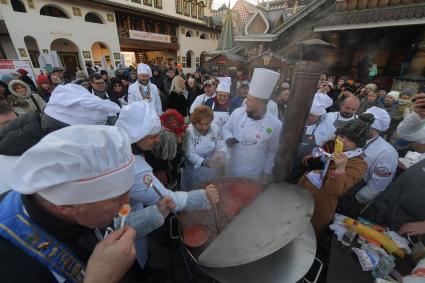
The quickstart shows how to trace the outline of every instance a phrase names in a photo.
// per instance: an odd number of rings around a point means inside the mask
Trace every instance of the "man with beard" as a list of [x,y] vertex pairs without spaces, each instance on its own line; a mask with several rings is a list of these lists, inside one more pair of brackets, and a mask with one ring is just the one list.
[[226,176],[233,176],[237,177],[242,176],[260,180],[267,183],[272,181],[272,172],[274,165],[275,156],[278,149],[279,140],[282,124],[276,117],[267,111],[267,107],[270,97],[279,78],[280,74],[272,70],[263,68],[255,68],[246,102],[246,107],[236,109],[231,115],[223,128],[223,136],[226,143],[230,150],[230,158],[226,168]]
[[129,104],[133,102],[140,101],[144,101],[148,103],[151,107],[158,115],[162,115],[162,105],[158,89],[156,85],[150,82],[150,77],[152,77],[152,72],[149,66],[140,62],[137,69],[138,80],[128,88],[128,102]]
[[9,176],[9,186],[13,190],[0,197],[0,277],[3,282],[32,282],[36,283],[71,282],[123,282],[140,282],[141,269],[137,266],[134,275],[126,272],[133,264],[136,254],[134,243],[136,232],[128,226],[118,227],[108,235],[104,229],[110,226],[123,205],[128,203],[130,198],[130,189],[134,181],[134,156],[132,155],[130,139],[124,131],[112,126],[97,126],[79,125],[65,128],[51,133],[11,164],[12,172],[19,172]]
[[360,105],[360,101],[356,96],[352,96],[347,98],[341,103],[339,112],[331,112],[327,113],[318,127],[317,127],[315,132],[316,144],[320,146],[326,142],[334,138],[336,129],[342,127],[347,123],[357,117],[356,113]]

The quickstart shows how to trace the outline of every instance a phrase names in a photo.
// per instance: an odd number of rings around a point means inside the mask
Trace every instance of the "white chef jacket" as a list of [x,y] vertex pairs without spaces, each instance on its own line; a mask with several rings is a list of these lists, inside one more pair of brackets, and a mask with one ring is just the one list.
[[[278,118],[278,107],[277,103],[270,99],[268,102],[267,107],[267,112],[271,113],[273,115],[277,118]],[[244,99],[241,107],[245,107],[246,105],[246,99]]]
[[[270,113],[266,113],[263,119],[259,120],[252,119],[247,116],[246,109],[243,107],[237,109],[232,113],[224,127],[222,132],[225,141],[230,138],[235,138],[240,142],[233,146],[230,152],[230,156],[226,168],[226,176],[233,176],[238,177],[242,176],[257,179],[264,173],[270,175],[273,169],[275,161],[275,156],[278,149],[282,122]],[[256,142],[253,145],[252,141]]]
[[149,85],[150,91],[150,99],[143,99],[143,97],[141,93],[140,92],[139,87],[142,85],[137,81],[131,85],[128,89],[128,104],[130,104],[137,101],[144,101],[148,103],[151,107],[154,111],[155,110],[158,115],[162,115],[162,105],[157,86],[156,85],[149,82],[148,87]]
[[206,182],[215,178],[217,174],[217,168],[212,168],[202,167],[202,162],[206,159],[213,159],[216,153],[221,152],[226,156],[227,148],[223,140],[219,138],[219,129],[214,125],[212,123],[210,129],[206,135],[202,135],[197,132],[193,124],[191,124],[186,131],[184,149],[185,147],[185,168],[182,174],[182,189],[187,190],[193,190],[195,185]]
[[396,173],[398,161],[398,152],[386,140],[379,136],[375,139],[368,140],[364,149],[364,158],[368,165],[368,169],[362,179],[367,183],[356,195],[357,200],[361,203],[366,203],[371,201],[382,192],[383,192],[392,181]]
[[197,107],[204,104],[208,99],[213,98],[216,96],[216,93],[209,97],[205,95],[205,93],[196,97],[190,108],[189,114],[193,113],[196,108]]
[[354,115],[353,117],[349,118],[345,118],[341,116],[339,112],[330,112],[325,114],[322,120],[315,130],[315,134],[316,144],[319,146],[321,146],[326,142],[335,138],[335,134],[336,130],[334,124],[336,120],[343,121],[350,121],[356,118],[358,116]]
[[[150,182],[152,181],[156,188],[160,191],[162,195],[171,197],[176,205],[176,212],[181,211],[191,205],[191,209],[195,208],[203,209],[205,202],[209,204],[204,192],[202,197],[196,201],[198,203],[190,203],[187,192],[182,192],[180,191],[174,192],[165,188],[159,180],[155,176],[152,171],[152,168],[141,155],[136,155],[134,168],[135,180],[130,192],[130,202],[132,211],[138,210],[148,206],[155,205],[160,199],[159,197],[153,188],[149,188]],[[148,256],[147,249],[147,242],[145,238],[136,240],[136,256],[139,263],[143,268]],[[203,189],[199,191],[205,192]]]
[[407,116],[399,125],[397,129],[397,133],[399,137],[408,141],[412,141],[417,142],[423,144],[425,144],[425,119],[423,119],[415,112],[413,112]]

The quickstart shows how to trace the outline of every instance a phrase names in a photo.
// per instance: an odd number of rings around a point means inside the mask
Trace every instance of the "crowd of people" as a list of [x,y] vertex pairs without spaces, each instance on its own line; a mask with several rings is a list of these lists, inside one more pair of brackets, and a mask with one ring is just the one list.
[[[285,112],[296,92],[287,82],[280,84],[280,72],[256,67],[250,79],[241,70],[230,76],[215,77],[199,70],[192,74],[184,74],[181,68],[162,69],[141,63],[136,68],[118,69],[112,77],[107,71],[80,70],[72,81],[64,80],[64,69],[54,68],[49,75],[39,75],[34,83],[24,69],[0,77],[0,147],[2,179],[1,190],[7,191],[0,196],[0,276],[7,282],[80,282],[84,276],[88,282],[114,282],[123,277],[129,280],[148,280],[150,273],[147,235],[162,225],[169,214],[181,211],[208,209],[220,201],[219,190],[208,182],[220,177],[249,177],[265,185],[274,182],[273,170],[281,134],[285,129]],[[290,181],[309,191],[315,202],[312,223],[319,241],[325,234],[336,212],[355,217],[364,213],[372,221],[410,235],[425,235],[424,182],[423,160],[408,168],[400,168],[398,158],[410,150],[423,154],[425,142],[425,89],[382,90],[373,83],[360,85],[342,76],[334,87],[332,78],[321,75],[290,176]],[[125,203],[130,203],[132,210],[126,221],[128,225],[120,230],[118,212]],[[17,272],[24,262],[29,272]],[[336,143],[342,144],[342,150],[336,151]],[[406,171],[397,179],[401,169]]]

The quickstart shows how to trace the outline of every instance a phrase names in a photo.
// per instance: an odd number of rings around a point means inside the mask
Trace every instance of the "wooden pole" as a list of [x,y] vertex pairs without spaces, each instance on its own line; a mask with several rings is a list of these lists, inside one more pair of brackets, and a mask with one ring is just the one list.
[[315,61],[301,61],[296,63],[290,90],[290,97],[284,118],[283,126],[280,139],[280,146],[276,157],[274,171],[274,177],[278,182],[287,181],[292,171],[293,166],[296,153],[303,136],[306,122],[317,87],[317,83],[320,75],[324,69],[323,63]]

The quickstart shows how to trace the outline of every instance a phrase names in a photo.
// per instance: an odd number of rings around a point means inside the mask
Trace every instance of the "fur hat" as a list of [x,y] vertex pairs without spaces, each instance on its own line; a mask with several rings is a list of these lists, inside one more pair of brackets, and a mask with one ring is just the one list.
[[363,147],[366,143],[369,136],[369,131],[371,126],[375,119],[372,113],[363,113],[356,119],[350,121],[342,127],[337,129],[335,134],[338,135],[344,136],[350,139],[359,147]]
[[184,118],[179,112],[174,109],[169,109],[163,113],[160,117],[161,122],[162,126],[163,127],[169,131],[174,133],[178,135],[182,135],[185,131],[187,127],[187,125],[185,125]]

